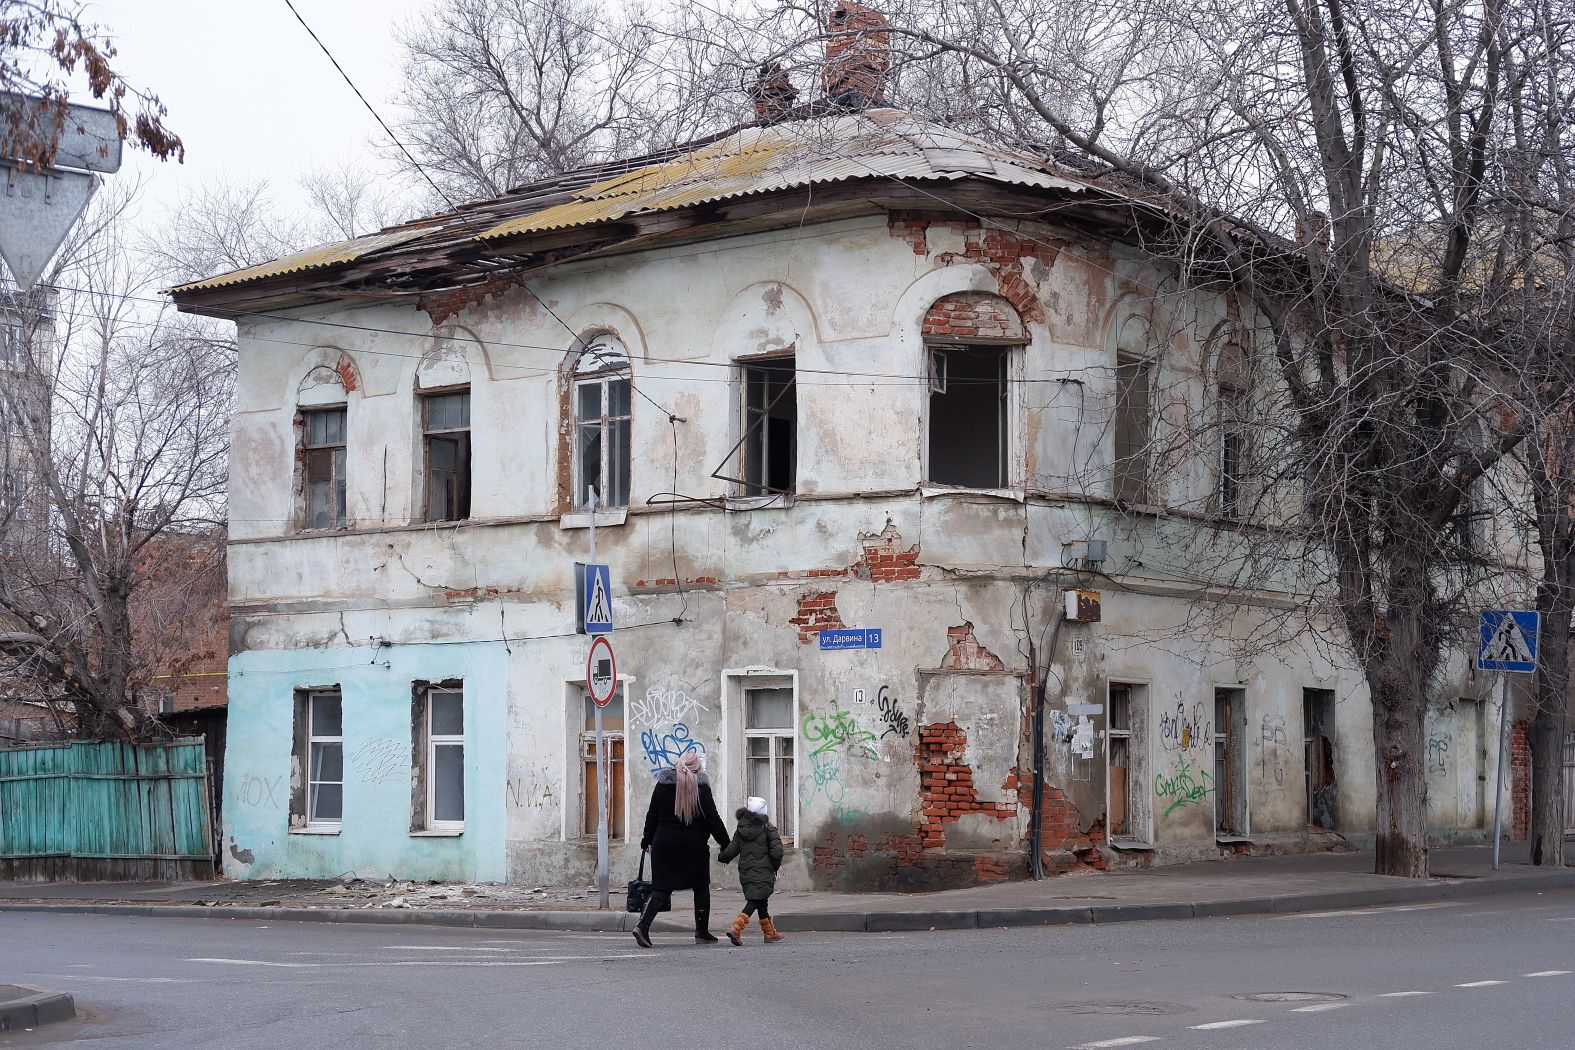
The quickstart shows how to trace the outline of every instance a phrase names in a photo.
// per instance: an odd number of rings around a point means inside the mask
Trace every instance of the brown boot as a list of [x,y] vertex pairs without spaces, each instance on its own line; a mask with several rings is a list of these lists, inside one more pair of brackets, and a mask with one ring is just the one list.
[[740,912],[733,922],[727,932],[727,936],[734,946],[743,946],[741,936],[749,924],[750,916]]
[[777,930],[772,919],[763,917],[760,920],[761,927],[764,935],[764,940],[769,943],[779,941],[784,939],[785,935]]

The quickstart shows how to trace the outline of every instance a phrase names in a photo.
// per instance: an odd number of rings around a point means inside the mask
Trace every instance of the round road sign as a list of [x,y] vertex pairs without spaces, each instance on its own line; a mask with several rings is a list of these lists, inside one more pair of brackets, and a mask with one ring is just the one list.
[[599,707],[605,707],[612,699],[616,691],[617,680],[615,656],[609,639],[605,636],[597,636],[592,642],[587,661],[586,687],[592,700]]

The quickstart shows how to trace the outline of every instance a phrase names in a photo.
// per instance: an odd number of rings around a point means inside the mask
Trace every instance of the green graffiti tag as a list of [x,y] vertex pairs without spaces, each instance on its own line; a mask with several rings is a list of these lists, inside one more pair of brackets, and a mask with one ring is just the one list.
[[1177,809],[1189,805],[1202,804],[1213,795],[1215,788],[1212,776],[1205,770],[1198,770],[1195,777],[1187,761],[1183,760],[1175,773],[1169,776],[1156,773],[1155,784],[1155,793],[1161,802],[1170,801],[1163,815],[1167,817]]
[[860,728],[850,714],[841,710],[833,700],[831,713],[825,714],[810,712],[805,714],[800,728],[806,741],[815,747],[810,753],[812,757],[828,753],[840,753],[855,757],[871,759],[879,758],[879,753],[873,745],[877,738],[874,732]]

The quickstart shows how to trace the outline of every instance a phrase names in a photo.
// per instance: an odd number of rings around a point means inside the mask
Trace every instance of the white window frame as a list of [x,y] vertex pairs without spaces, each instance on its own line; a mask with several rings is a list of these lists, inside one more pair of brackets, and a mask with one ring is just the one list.
[[[782,827],[781,809],[789,809],[793,835],[782,834],[791,847],[802,836],[800,790],[804,769],[799,727],[802,717],[798,672],[765,667],[724,669],[721,676],[723,761],[714,775],[720,780],[721,812],[731,813],[743,804],[748,795],[748,739],[752,736],[787,736],[793,739],[794,774],[790,787],[791,799],[788,806],[777,805],[772,811],[773,820]],[[793,696],[791,725],[787,729],[750,732],[747,726],[747,690],[791,688]]]
[[[464,831],[465,821],[463,816],[458,820],[441,820],[437,818],[437,748],[459,746],[461,753],[461,769],[463,778],[465,767],[464,754],[466,739],[463,729],[465,712],[464,687],[431,686],[426,689],[425,704],[425,748],[426,828],[433,831]],[[461,733],[437,735],[433,730],[434,698],[440,694],[455,695],[459,697],[461,709]]]
[[[632,490],[634,389],[630,359],[623,342],[610,333],[598,333],[588,338],[573,363],[569,410],[571,433],[571,505],[578,510],[589,510],[589,502],[580,491],[584,450],[581,435],[581,427],[594,425],[599,429],[602,452],[597,485],[598,509],[627,507]],[[622,420],[628,429],[627,460],[623,465],[629,492],[622,501],[613,502],[609,494],[609,467],[612,460],[611,424]],[[628,414],[624,415],[609,415],[608,384],[616,380],[623,380],[629,384]],[[580,418],[581,389],[592,386],[600,387],[601,416],[594,420]],[[622,358],[620,364],[596,363],[610,360],[614,354]],[[594,366],[582,372],[582,367],[589,359]]]
[[[306,776],[305,819],[307,828],[341,828],[343,823],[344,803],[344,741],[343,730],[344,710],[343,693],[341,689],[312,689],[307,691],[305,710],[306,730],[305,734],[306,750],[304,761]],[[313,760],[315,744],[339,744],[341,759],[341,772],[339,781],[318,780],[316,776],[316,764]],[[334,699],[339,705],[341,727],[338,736],[317,735],[315,731],[315,708],[319,699]],[[340,817],[333,819],[317,819],[315,815],[316,785],[321,784],[337,784],[340,788]]]
[[[583,680],[565,682],[565,727],[564,762],[560,784],[562,797],[560,839],[568,843],[594,843],[596,836],[584,834],[585,811],[584,748],[588,739],[594,738],[594,729],[586,730],[584,724],[585,685]],[[604,738],[617,735],[624,739],[623,779],[624,817],[620,828],[609,821],[609,840],[614,843],[627,842],[632,834],[634,801],[631,793],[633,773],[638,756],[632,749],[630,736],[634,729],[631,723],[629,701],[636,679],[631,676],[619,675],[617,688],[624,698],[624,729],[620,732],[604,732]],[[643,822],[643,809],[639,817]]]

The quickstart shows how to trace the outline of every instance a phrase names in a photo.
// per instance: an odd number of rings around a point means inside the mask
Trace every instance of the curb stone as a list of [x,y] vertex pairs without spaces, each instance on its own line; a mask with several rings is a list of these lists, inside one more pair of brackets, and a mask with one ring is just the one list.
[[11,986],[33,994],[20,998],[0,1001],[0,1032],[10,1032],[36,1028],[42,1025],[74,1019],[76,1015],[73,996],[68,993],[46,991],[23,986]]
[[[786,932],[893,932],[1010,927],[1029,927],[1297,913],[1440,901],[1575,887],[1575,869],[1506,878],[1465,878],[1455,881],[1216,900],[1018,908],[804,912],[780,916],[778,924]],[[419,925],[466,928],[621,933],[631,929],[633,917],[624,911],[497,911],[441,909],[372,909],[71,903],[67,904],[0,902],[0,912],[115,915],[154,918],[229,919],[252,921]],[[659,917],[653,928],[666,934],[690,929],[686,912],[679,917]]]

